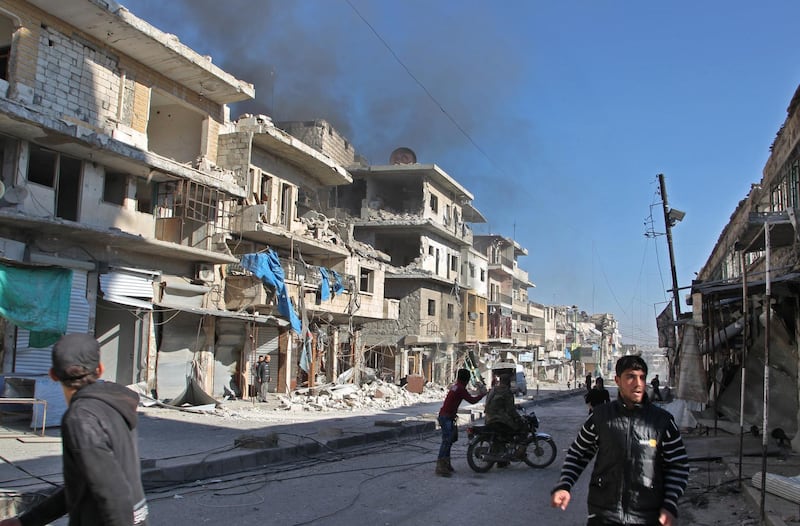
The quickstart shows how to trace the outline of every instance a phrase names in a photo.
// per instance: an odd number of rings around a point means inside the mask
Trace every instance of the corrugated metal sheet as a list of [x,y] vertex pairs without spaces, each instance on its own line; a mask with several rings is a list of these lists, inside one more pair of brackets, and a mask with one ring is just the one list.
[[106,295],[119,296],[126,296],[134,298],[142,298],[152,300],[154,293],[153,286],[153,282],[155,275],[151,273],[144,273],[126,269],[116,269],[110,272],[102,274],[99,277],[101,291]]
[[[89,333],[89,320],[92,307],[86,297],[87,289],[87,271],[72,269],[73,275],[70,299],[70,308],[67,327],[67,333]],[[41,349],[29,348],[30,332],[20,328],[17,332],[16,350],[14,364],[14,372],[30,374],[47,374],[51,365],[51,352],[52,346]]]
[[261,355],[270,355],[270,373],[269,392],[276,392],[278,383],[279,351],[279,331],[277,327],[259,326],[256,330],[255,338],[256,342],[256,356]]
[[177,397],[185,390],[188,378],[192,376],[192,364],[196,351],[202,347],[205,341],[201,326],[201,316],[180,311],[175,312],[163,311],[162,316],[161,335],[157,358],[156,381],[157,394],[160,399],[172,399]]
[[216,338],[214,360],[214,376],[212,396],[220,398],[224,396],[229,392],[235,392],[233,386],[236,380],[238,362],[246,341],[247,325],[244,321],[228,318],[216,318]]

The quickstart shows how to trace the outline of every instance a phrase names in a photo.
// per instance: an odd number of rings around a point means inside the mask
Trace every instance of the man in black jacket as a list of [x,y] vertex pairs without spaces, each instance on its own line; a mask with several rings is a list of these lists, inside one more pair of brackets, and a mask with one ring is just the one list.
[[596,453],[596,461],[589,485],[587,526],[627,525],[646,526],[673,526],[676,522],[678,500],[685,490],[688,480],[688,460],[680,433],[671,414],[649,402],[646,393],[647,365],[640,356],[624,356],[617,361],[615,381],[619,389],[619,398],[613,402],[596,406],[583,425],[578,436],[567,452],[559,481],[551,494],[551,506],[567,509],[571,497],[570,490]]
[[0,521],[0,526],[38,526],[47,524],[69,513],[69,526],[109,525],[120,526],[143,526],[147,524],[148,509],[141,480],[136,431],[138,394],[116,383],[97,381],[104,371],[100,358],[100,349],[97,340],[88,334],[69,334],[62,337],[53,347],[50,374],[52,379],[61,383],[68,407],[61,421],[64,486],[19,517]]

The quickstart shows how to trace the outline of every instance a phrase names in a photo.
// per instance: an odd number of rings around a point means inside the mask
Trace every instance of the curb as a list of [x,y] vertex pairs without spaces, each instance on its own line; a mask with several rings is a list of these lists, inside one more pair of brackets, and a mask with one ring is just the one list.
[[346,437],[333,438],[324,442],[315,440],[291,446],[248,450],[237,446],[233,449],[217,454],[210,453],[199,460],[195,459],[178,464],[159,466],[158,461],[150,462],[142,468],[141,478],[146,490],[184,482],[228,475],[290,460],[329,454],[336,451],[377,442],[394,440],[434,432],[436,423],[432,421],[417,421],[415,422],[403,422],[393,427],[372,432],[359,433]]

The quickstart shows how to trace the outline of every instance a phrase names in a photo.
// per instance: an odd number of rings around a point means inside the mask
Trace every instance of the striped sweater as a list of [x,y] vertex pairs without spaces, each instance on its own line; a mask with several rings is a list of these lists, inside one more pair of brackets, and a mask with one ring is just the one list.
[[[684,492],[688,481],[688,457],[681,436],[674,419],[670,418],[659,444],[660,456],[662,461],[661,470],[663,474],[663,502],[662,507],[677,517],[677,502]],[[570,491],[588,464],[600,450],[602,455],[602,447],[598,439],[598,435],[593,416],[591,414],[584,423],[577,437],[567,452],[558,483],[553,491],[564,489]]]

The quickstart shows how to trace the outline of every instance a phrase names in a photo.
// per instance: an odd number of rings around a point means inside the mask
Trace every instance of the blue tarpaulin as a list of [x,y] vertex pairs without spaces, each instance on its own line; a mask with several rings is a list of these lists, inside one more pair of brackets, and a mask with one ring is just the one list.
[[72,270],[52,267],[32,267],[9,265],[0,263],[0,314],[18,326],[31,331],[31,338],[37,341],[37,346],[44,347],[54,342],[66,332],[69,312],[72,281]]
[[298,335],[302,333],[301,322],[287,293],[285,282],[285,274],[277,254],[274,250],[270,249],[266,252],[251,254],[246,254],[242,256],[241,263],[242,267],[251,272],[265,283],[275,289],[277,298],[277,306],[279,313],[288,319],[292,328]]
[[328,272],[326,268],[320,267],[319,269],[321,277],[320,292],[320,301],[326,301],[331,298],[330,289],[330,282]]

